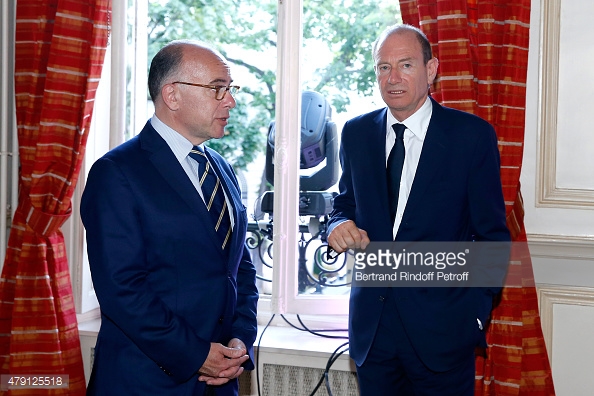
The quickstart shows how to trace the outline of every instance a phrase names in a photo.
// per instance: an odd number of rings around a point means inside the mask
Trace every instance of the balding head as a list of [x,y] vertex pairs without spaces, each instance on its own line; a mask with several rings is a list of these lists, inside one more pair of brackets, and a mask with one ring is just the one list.
[[375,62],[376,60],[377,52],[379,48],[387,38],[395,34],[414,34],[421,46],[423,58],[425,64],[433,58],[430,42],[426,36],[421,30],[414,26],[406,24],[398,24],[387,27],[380,35],[373,45],[372,50],[372,56]]
[[148,77],[148,86],[151,99],[155,102],[161,94],[161,90],[164,85],[175,76],[176,81],[183,71],[184,61],[184,53],[189,50],[202,52],[206,55],[214,55],[224,61],[224,57],[219,52],[208,45],[202,42],[194,40],[175,40],[162,47],[152,60]]

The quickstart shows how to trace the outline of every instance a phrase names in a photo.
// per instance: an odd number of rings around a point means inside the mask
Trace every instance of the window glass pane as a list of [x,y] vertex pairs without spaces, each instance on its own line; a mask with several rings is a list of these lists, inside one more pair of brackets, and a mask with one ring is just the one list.
[[[302,167],[300,203],[309,202],[312,208],[301,220],[306,232],[302,234],[299,269],[299,294],[348,294],[352,263],[344,253],[333,260],[326,259],[325,236],[325,227],[333,196],[338,190],[331,167],[340,170],[337,153],[342,128],[345,122],[352,117],[383,107],[383,102],[377,90],[371,51],[373,42],[385,27],[401,20],[397,2],[382,2],[375,0],[338,1],[334,0],[303,0],[303,52],[301,65],[302,85],[302,130],[301,135]],[[328,122],[318,130],[318,99],[323,106],[330,105],[326,115]],[[309,168],[309,160],[312,164],[317,162],[314,152],[326,157],[320,164],[313,168]],[[312,186],[322,190],[302,192]],[[315,202],[323,203],[320,208],[316,208]]]

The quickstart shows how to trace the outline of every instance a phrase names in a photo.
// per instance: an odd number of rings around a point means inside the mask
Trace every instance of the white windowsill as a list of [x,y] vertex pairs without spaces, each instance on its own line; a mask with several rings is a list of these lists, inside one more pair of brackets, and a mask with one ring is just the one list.
[[[339,346],[345,343],[346,339],[325,338],[292,328],[278,322],[279,325],[271,325],[264,331],[265,326],[258,326],[258,334],[254,344],[257,350],[258,344],[260,350],[257,357],[261,368],[263,364],[274,364],[307,367],[325,369],[328,360]],[[79,323],[79,337],[97,337],[100,325],[100,318]],[[355,371],[355,366],[349,356],[347,351],[340,356],[332,366],[332,370]],[[346,336],[346,332],[329,332],[324,334]],[[293,323],[299,327],[299,322],[289,319]],[[278,318],[279,322],[283,320]]]
[[[338,347],[349,340],[343,339],[332,339],[318,336],[286,326],[269,326],[264,332],[259,345],[260,350],[258,358],[260,364],[274,364],[325,369],[329,359]],[[350,358],[347,351],[336,360],[332,366],[332,370],[355,371],[355,364]],[[255,346],[257,350],[257,346],[265,326],[259,326]],[[346,332],[331,332],[326,334],[346,336]],[[340,347],[340,351],[345,349]]]

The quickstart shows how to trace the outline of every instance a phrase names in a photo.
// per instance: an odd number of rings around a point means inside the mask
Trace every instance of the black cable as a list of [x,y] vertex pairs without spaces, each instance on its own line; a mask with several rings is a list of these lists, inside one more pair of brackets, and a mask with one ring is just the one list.
[[[348,336],[334,336],[330,335],[322,334],[317,331],[312,330],[310,329],[304,324],[299,315],[296,315],[297,318],[299,322],[303,327],[304,329],[310,333],[321,337],[337,339],[348,339]],[[347,330],[342,330],[345,331]]]
[[261,340],[263,336],[264,333],[271,323],[275,316],[273,313],[270,319],[262,331],[258,340],[256,354],[256,366],[255,364],[256,371],[256,375],[257,385],[258,395],[261,396],[260,382],[259,379],[259,356]]
[[306,331],[305,329],[297,327],[297,326],[292,323],[287,319],[285,317],[283,314],[280,314],[281,318],[288,324],[295,329],[299,330],[300,331]]
[[329,375],[328,371],[325,371],[323,376],[326,387],[327,392],[329,396],[333,396],[330,386],[329,379]]
[[[336,353],[338,349],[336,350],[335,351],[329,360],[326,369],[324,373],[324,377],[327,391],[329,395],[329,396],[333,396],[331,390],[329,379],[329,371],[331,367],[338,358],[345,352],[349,349],[348,347],[345,349],[336,355]],[[345,346],[349,343],[346,343],[341,346]]]
[[[348,339],[348,336],[335,336],[323,334],[319,332],[338,331],[348,331],[346,330],[339,329],[315,330],[309,329],[303,322],[298,314],[296,316],[302,328],[297,327],[289,321],[281,313],[281,316],[285,322],[295,329],[308,332],[314,335],[326,338],[341,339]],[[336,356],[335,355],[338,350],[349,343],[347,342],[338,347],[329,358],[326,368],[322,376],[311,394],[313,396],[318,389],[325,380],[326,388],[329,396],[332,396],[329,380],[328,373],[329,369],[337,358],[349,348],[346,349]]]
[[310,396],[314,396],[317,391],[323,382],[326,380],[326,386],[329,396],[333,396],[330,388],[329,379],[328,373],[331,367],[334,363],[342,354],[348,350],[348,347],[339,353],[337,353],[340,349],[349,344],[346,342],[337,347],[329,359],[323,374],[310,395]]
[[298,331],[315,332],[311,334],[319,335],[314,333],[318,332],[345,332],[349,330],[347,329],[319,329],[311,330],[307,328],[300,328],[295,325],[288,320],[283,314],[279,314],[285,322],[295,329],[300,330]]
[[[348,350],[348,347],[338,353],[340,349],[348,345],[347,341],[335,349],[328,360],[324,372],[310,396],[313,396],[324,382],[329,396],[333,396],[331,390],[329,380],[329,370],[334,363],[342,354]],[[305,331],[311,334],[325,338],[342,339],[348,339],[348,336],[336,336],[321,334],[321,332],[325,332],[338,331],[343,332],[348,330],[344,329],[318,329],[314,330],[310,329],[304,324],[299,315],[295,315],[303,328],[300,328],[292,323],[282,314],[280,314],[281,318],[289,325],[295,329],[301,331]],[[264,333],[276,315],[274,313],[260,334],[257,346],[256,355],[256,374],[258,395],[261,396],[261,393],[259,377],[259,354],[261,342]]]

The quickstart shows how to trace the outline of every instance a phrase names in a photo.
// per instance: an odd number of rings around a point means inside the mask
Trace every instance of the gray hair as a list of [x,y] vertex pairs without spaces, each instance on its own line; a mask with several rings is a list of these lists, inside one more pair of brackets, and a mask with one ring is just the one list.
[[420,44],[422,49],[423,57],[424,64],[427,64],[433,57],[430,43],[426,35],[418,28],[414,26],[407,24],[395,24],[397,25],[392,25],[386,28],[373,43],[372,52],[372,56],[374,60],[379,47],[390,35],[401,33],[406,31],[413,32],[416,36]]
[[182,39],[172,41],[161,48],[151,61],[148,77],[148,87],[150,96],[153,102],[159,97],[165,81],[171,76],[177,73],[181,68],[183,61],[184,47],[189,45],[207,48],[218,54],[212,47],[205,43],[195,40]]

